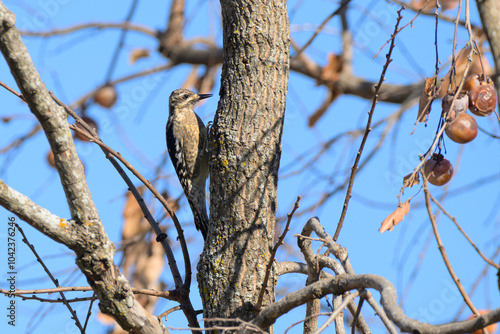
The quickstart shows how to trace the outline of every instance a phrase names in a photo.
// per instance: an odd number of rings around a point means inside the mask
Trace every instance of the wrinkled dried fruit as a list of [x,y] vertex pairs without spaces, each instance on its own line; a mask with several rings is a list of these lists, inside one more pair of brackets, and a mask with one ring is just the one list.
[[[83,116],[82,119],[84,121],[97,133],[98,129],[96,122],[91,118],[86,116]],[[88,142],[89,140],[87,137],[82,134],[78,133],[80,132],[75,132],[75,138],[79,139],[79,140]],[[80,129],[87,133],[89,132],[79,123],[76,123],[76,126]]]
[[478,132],[476,120],[473,117],[466,113],[459,113],[455,119],[450,123],[449,123],[445,129],[445,132],[450,139],[455,142],[463,144],[472,141],[476,137]]
[[497,97],[495,89],[493,85],[482,85],[476,87],[469,92],[469,110],[474,114],[478,116],[487,116],[491,114],[495,110],[497,103]]
[[[457,97],[453,103],[454,93],[450,93],[443,97],[442,106],[443,114],[448,116],[446,117],[453,121],[459,113],[463,113],[467,110],[469,103],[469,99],[468,95],[462,92]],[[452,102],[454,107],[451,109]]]
[[483,81],[483,76],[479,74],[470,74],[465,81],[462,89],[468,92],[480,85],[491,85],[494,83],[493,82],[489,77],[485,76]]
[[105,86],[101,88],[95,93],[95,94],[94,98],[96,102],[97,103],[101,106],[106,108],[110,108],[116,103],[117,99],[117,94],[116,89],[112,86]]
[[451,178],[453,174],[453,167],[451,163],[440,154],[433,154],[431,158],[426,161],[423,166],[423,173],[427,179],[430,183],[437,186],[441,186],[447,183]]

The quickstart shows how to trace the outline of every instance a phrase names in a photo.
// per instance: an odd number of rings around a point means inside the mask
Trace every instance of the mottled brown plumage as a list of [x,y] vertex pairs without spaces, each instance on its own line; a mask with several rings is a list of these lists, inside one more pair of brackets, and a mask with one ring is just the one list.
[[167,146],[170,157],[190,206],[193,213],[196,228],[201,231],[204,239],[206,239],[208,228],[208,219],[205,195],[206,180],[208,176],[207,130],[202,121],[193,110],[194,104],[200,100],[212,96],[211,94],[197,94],[185,89],[179,89],[172,92],[169,101],[169,116],[166,129]]

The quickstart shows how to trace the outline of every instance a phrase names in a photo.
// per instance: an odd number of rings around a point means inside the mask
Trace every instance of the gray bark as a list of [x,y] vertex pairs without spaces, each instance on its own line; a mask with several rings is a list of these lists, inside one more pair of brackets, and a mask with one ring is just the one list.
[[113,262],[115,247],[107,236],[86,182],[83,167],[78,157],[69,128],[65,111],[54,102],[37,71],[15,25],[15,15],[6,8],[0,0],[0,49],[22,94],[32,113],[36,116],[42,127],[53,151],[55,163],[72,217],[66,220],[58,218],[34,203],[28,198],[17,192],[0,181],[0,204],[51,238],[66,245],[76,253],[76,263],[99,298],[99,307],[102,312],[113,317],[121,327],[133,333],[163,333],[163,328],[157,319],[153,317],[135,300],[129,283]]
[[[198,282],[204,306],[204,317],[240,318],[244,320],[254,319],[256,313],[255,307],[273,244],[277,202],[276,197],[279,165],[281,153],[281,142],[289,69],[289,37],[286,1],[242,0],[236,1],[224,0],[220,2],[222,8],[224,55],[219,105],[210,136],[210,221],[209,236],[198,266]],[[275,276],[272,272],[264,299],[263,306],[273,302]]]

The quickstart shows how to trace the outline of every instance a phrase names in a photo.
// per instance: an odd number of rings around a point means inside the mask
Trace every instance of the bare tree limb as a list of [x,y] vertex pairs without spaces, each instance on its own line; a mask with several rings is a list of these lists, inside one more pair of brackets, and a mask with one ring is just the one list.
[[44,37],[50,37],[67,34],[73,33],[81,30],[90,29],[107,29],[111,28],[116,29],[122,29],[139,32],[157,38],[157,32],[147,27],[127,22],[111,23],[99,23],[91,23],[79,24],[71,27],[46,31],[39,32],[35,31],[20,31],[20,34],[25,36]]
[[[92,287],[88,286],[73,286],[71,287],[63,287],[43,289],[39,289],[21,290],[17,289],[13,291],[2,289],[0,289],[0,294],[10,294],[18,296],[30,294],[49,294],[61,292],[82,292],[93,291]],[[177,290],[157,291],[159,290],[137,288],[131,287],[133,294],[140,294],[147,295],[169,299],[174,300],[179,293]]]
[[464,236],[467,240],[481,257],[486,262],[498,270],[500,270],[500,265],[495,263],[484,255],[472,240],[462,228],[454,216],[450,215],[447,211],[438,200],[434,198],[430,192],[429,193],[430,198],[439,208],[455,225]]
[[[223,49],[212,45],[208,45],[204,48],[196,47],[195,43],[185,41],[169,47],[168,57],[171,61],[171,67],[177,64],[187,64],[213,66],[222,63]],[[372,99],[375,93],[375,89],[376,83],[350,73],[344,73],[337,82],[323,81],[319,82],[325,86],[333,85],[343,94],[358,96],[364,99]],[[416,91],[421,91],[424,86],[424,82],[419,82],[407,85],[389,84],[385,83],[378,92],[378,100],[381,102],[396,103],[402,103],[411,95]],[[55,34],[70,33],[80,29],[91,28],[98,28],[102,29],[111,28],[125,29],[139,31],[143,32],[148,35],[154,36],[158,35],[155,31],[142,27],[129,24],[125,26],[123,24],[107,23],[100,24],[96,23],[89,24],[41,33],[29,32],[23,32],[31,36],[39,36],[46,37]],[[321,70],[321,66],[310,60],[306,62],[300,57],[294,57],[290,59],[290,70],[304,75],[316,80],[320,79]],[[126,78],[129,80],[133,78]],[[91,96],[94,94],[87,94]]]
[[[148,313],[134,298],[128,282],[113,263],[114,246],[107,236],[87,185],[82,165],[78,157],[71,135],[64,110],[56,105],[49,94],[36,69],[15,25],[15,15],[0,2],[0,49],[23,96],[32,112],[41,123],[54,155],[55,163],[74,223],[69,226],[67,232],[73,234],[74,240],[66,244],[78,255],[76,262],[99,298],[101,311],[113,317],[121,327],[131,332],[152,333],[162,333],[164,329],[159,321]],[[31,220],[41,221],[40,211],[36,212],[21,209],[20,213],[30,213]],[[7,204],[12,207],[19,207],[20,202]]]
[[427,334],[447,334],[470,333],[494,323],[500,321],[500,308],[491,311],[471,320],[456,322],[440,325],[433,325],[426,323],[407,317],[397,303],[397,293],[392,283],[383,277],[371,274],[355,275],[346,274],[327,279],[321,280],[292,293],[263,309],[257,316],[252,323],[262,328],[266,328],[274,323],[278,317],[296,307],[302,305],[315,298],[320,298],[328,294],[341,294],[350,290],[366,288],[372,288],[378,290],[381,295],[381,303],[388,316],[399,328],[403,332],[407,332]]
[[[22,235],[22,240],[30,249],[35,256],[37,260],[43,268],[49,277],[56,286],[59,287],[59,282],[52,274],[48,268],[40,257],[36,251],[34,247],[28,240],[22,228],[16,223],[16,227]],[[61,290],[59,293],[61,297],[62,301],[69,311],[71,315],[71,317],[75,322],[75,324],[82,333],[84,334],[85,332],[76,313],[68,302],[64,294]]]
[[270,275],[275,258],[278,249],[281,244],[283,244],[283,241],[289,229],[290,224],[293,217],[293,215],[300,205],[299,204],[301,197],[302,196],[298,196],[295,203],[291,213],[288,213],[288,218],[284,229],[278,240],[275,244],[272,250],[268,264],[267,264],[265,277],[260,291],[256,307],[256,310],[260,310],[262,303],[267,284],[268,284]]
[[385,74],[391,62],[392,62],[391,55],[395,45],[395,36],[404,28],[399,28],[399,24],[402,18],[401,12],[405,8],[403,7],[397,12],[398,15],[393,34],[391,36],[391,43],[386,57],[386,61],[383,67],[378,83],[375,87],[375,93],[373,97],[371,108],[369,112],[365,130],[353,165],[351,168],[351,173],[342,211],[333,239],[335,241],[337,240],[343,225],[344,220],[347,212],[349,202],[351,197],[352,189],[357,171],[359,162],[368,136],[371,130],[371,122],[378,99],[378,93],[385,79]]
[[423,187],[424,191],[426,208],[428,213],[429,218],[431,223],[438,247],[446,266],[450,274],[465,302],[471,310],[474,315],[478,316],[479,312],[473,304],[462,285],[451,264],[448,257],[438,231],[437,226],[436,220],[432,211],[431,204],[430,193],[428,187],[428,181],[424,173],[422,171],[421,173],[423,181]]

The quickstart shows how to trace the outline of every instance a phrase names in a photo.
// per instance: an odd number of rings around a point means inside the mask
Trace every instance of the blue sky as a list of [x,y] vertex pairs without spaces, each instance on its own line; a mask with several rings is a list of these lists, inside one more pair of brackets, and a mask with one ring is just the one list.
[[[413,199],[411,212],[394,231],[381,234],[377,231],[383,219],[396,208],[402,177],[411,172],[418,162],[418,156],[427,150],[434,135],[439,117],[440,101],[436,101],[427,128],[420,124],[411,136],[417,111],[415,106],[406,111],[375,156],[358,175],[339,243],[347,249],[356,273],[371,273],[383,276],[395,284],[407,314],[435,324],[451,321],[463,302],[444,265],[425,212],[422,191]],[[364,127],[371,102],[351,96],[341,96],[313,129],[307,127],[307,118],[324,101],[325,89],[302,75],[291,72],[284,127],[281,172],[278,191],[279,215],[283,216],[290,211],[297,196],[302,195],[301,209],[314,204],[322,194],[345,179],[360,143],[360,137],[340,139],[314,167],[296,176],[289,176],[317,153],[323,142],[345,131]],[[191,67],[183,64],[173,70],[121,84],[117,88],[120,97],[114,110],[108,110],[93,104],[86,113],[97,120],[102,140],[123,155],[147,178],[153,178],[155,170],[161,166],[165,177],[173,172],[170,162],[161,165],[165,150],[164,130],[167,117],[167,103],[170,92],[182,84]],[[448,140],[446,157],[455,165],[455,175],[447,188],[431,187],[433,197],[445,196],[444,206],[457,220],[476,244],[487,256],[491,256],[499,244],[499,201],[500,169],[499,141],[480,132],[474,141],[466,145],[458,145]],[[29,37],[23,39],[47,87],[69,104],[103,83],[120,34],[119,30],[87,30],[48,39]],[[49,147],[44,135],[40,133],[25,141],[19,149],[0,155],[0,179],[61,217],[70,216],[56,172],[44,161]],[[58,0],[29,2],[7,0],[3,3],[16,14],[18,28],[43,31],[90,22],[120,22],[126,17],[131,1],[85,1]],[[353,73],[374,81],[378,80],[388,47],[383,50],[378,58],[373,57],[389,37],[394,27],[398,6],[381,1],[362,3],[354,1],[348,14],[355,41]],[[96,145],[77,142],[77,149],[85,166],[88,183],[109,237],[116,242],[120,241],[124,196],[127,187]],[[435,65],[434,18],[421,16],[397,36],[393,60],[386,77],[386,83],[408,84],[433,75]],[[439,229],[451,262],[466,290],[470,290],[485,264],[449,219],[440,214]],[[13,333],[23,333],[37,322],[37,332],[54,333],[74,332],[75,328],[64,306],[18,301],[18,325]],[[23,222],[19,222],[29,238],[62,285],[87,285],[82,275],[75,271],[74,259],[65,247],[55,243]],[[165,59],[154,53],[157,46],[154,38],[130,31],[112,79],[164,64]],[[345,191],[341,191],[329,199],[322,208],[295,217],[285,241],[289,244],[278,252],[278,260],[302,260],[293,235],[299,233],[309,217],[318,216],[328,232],[333,235],[344,201]],[[311,7],[300,1],[288,1],[292,37],[300,44],[305,43],[319,23],[339,5],[335,2],[318,0]],[[221,44],[220,8],[217,1],[199,2],[188,1],[185,38],[210,37]],[[1,88],[0,117],[15,116],[9,123],[0,123],[0,149],[27,132],[37,123],[28,108],[13,95]],[[53,286],[18,235],[18,288],[27,289]],[[341,51],[339,19],[335,17],[307,50],[307,55],[322,66],[328,53]],[[494,270],[490,269],[471,298],[479,309],[499,307],[500,299]],[[164,27],[168,6],[142,1],[131,21],[157,30]],[[453,23],[440,22],[438,28],[438,48],[441,64],[445,66],[453,47]],[[212,120],[218,98],[218,73],[212,97],[196,109],[205,121]],[[283,332],[290,324],[304,316],[304,308],[299,308],[280,318],[276,325],[276,333]],[[305,277],[298,275],[280,277],[277,289],[297,289],[304,285]],[[127,58],[130,51],[138,47],[151,49],[151,57],[130,65]],[[373,124],[398,110],[399,105],[378,103]],[[185,231],[201,239],[191,225],[191,214],[185,202],[177,217],[187,225]],[[477,120],[480,127],[491,133],[499,134],[498,122],[491,116]],[[375,333],[385,332],[374,312],[365,305],[364,314]],[[162,178],[157,186],[179,195],[180,186],[176,178]],[[368,139],[362,161],[377,143],[383,128],[374,128]],[[0,63],[0,80],[17,89],[3,59]],[[183,327],[187,324],[180,312],[169,316],[168,326]],[[469,40],[464,29],[459,29],[457,40],[458,50]],[[93,317],[89,324],[90,332],[98,333],[106,331]],[[156,315],[173,306],[172,302],[163,301],[158,304]],[[196,308],[201,307],[195,282],[191,295]],[[193,243],[191,256],[194,262],[202,248]],[[79,314],[85,314],[89,304],[80,302],[76,307]],[[471,7],[472,23],[480,23],[474,3]],[[0,219],[6,223],[11,214],[0,208]],[[406,9],[402,23],[408,22],[415,14]],[[418,189],[406,189],[404,199],[415,195]],[[0,256],[0,268],[6,263],[4,250]],[[166,269],[162,279],[170,281],[169,273]],[[0,233],[4,245],[6,226]],[[158,203],[152,205],[160,218]],[[7,299],[0,298],[3,310]],[[7,326],[2,319],[0,328]],[[302,331],[297,326],[292,332]]]

